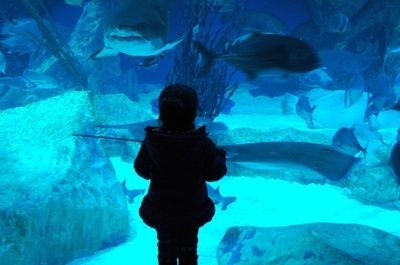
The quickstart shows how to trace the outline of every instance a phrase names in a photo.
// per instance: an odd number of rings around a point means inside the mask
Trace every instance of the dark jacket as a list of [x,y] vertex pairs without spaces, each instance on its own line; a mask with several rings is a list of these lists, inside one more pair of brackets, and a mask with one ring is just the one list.
[[149,190],[143,200],[139,211],[140,215],[146,224],[155,228],[183,224],[192,224],[200,227],[211,220],[215,212],[214,205],[207,193],[206,181],[215,181],[220,179],[227,173],[225,152],[217,148],[213,141],[208,137],[204,126],[195,130],[184,132],[166,132],[158,127],[149,127],[145,129],[146,135],[134,163],[134,168],[141,177],[151,180]]

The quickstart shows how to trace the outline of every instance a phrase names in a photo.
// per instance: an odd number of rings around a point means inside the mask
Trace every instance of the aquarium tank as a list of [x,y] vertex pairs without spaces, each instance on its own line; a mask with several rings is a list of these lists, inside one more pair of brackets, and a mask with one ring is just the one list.
[[[0,265],[156,265],[197,265],[399,265],[400,259],[400,2],[395,0],[41,0],[0,0]],[[186,120],[190,127],[168,127],[166,112],[171,114],[169,122],[176,125]]]

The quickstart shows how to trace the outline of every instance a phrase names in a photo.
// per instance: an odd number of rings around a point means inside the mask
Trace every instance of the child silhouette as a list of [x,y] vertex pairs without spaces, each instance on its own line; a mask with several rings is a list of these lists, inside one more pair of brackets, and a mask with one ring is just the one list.
[[151,181],[149,189],[142,202],[139,213],[144,222],[151,227],[156,229],[158,241],[158,259],[159,265],[177,265],[179,259],[179,265],[196,265],[198,257],[197,253],[198,233],[200,227],[211,220],[215,213],[215,206],[207,194],[206,181],[216,181],[222,178],[227,172],[226,163],[226,155],[223,149],[217,148],[215,144],[207,135],[205,125],[195,129],[194,121],[197,113],[198,99],[195,90],[187,86],[179,84],[174,84],[163,89],[158,99],[160,127],[149,127],[145,129],[146,135],[134,163],[135,170],[142,177]]

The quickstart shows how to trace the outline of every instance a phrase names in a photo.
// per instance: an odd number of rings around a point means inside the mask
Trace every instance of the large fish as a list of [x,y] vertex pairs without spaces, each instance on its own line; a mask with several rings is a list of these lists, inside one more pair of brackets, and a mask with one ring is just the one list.
[[115,12],[111,17],[106,28],[104,39],[104,48],[91,55],[90,58],[98,58],[114,56],[120,53],[135,57],[143,57],[160,55],[165,51],[173,48],[183,40],[181,38],[171,43],[167,43],[168,25],[168,12],[166,7],[164,1],[160,0],[145,1],[141,0],[127,0],[118,6]]
[[346,154],[331,146],[304,142],[261,142],[259,143],[242,144],[232,145],[226,145],[221,147],[227,152],[227,160],[233,162],[250,162],[262,164],[283,164],[289,166],[295,166],[299,165],[317,172],[323,176],[331,180],[338,180],[347,176],[349,172],[359,159],[353,156]]
[[223,59],[245,73],[249,79],[253,79],[264,73],[274,71],[278,71],[285,75],[289,73],[304,73],[315,69],[320,66],[319,58],[313,48],[306,43],[293,37],[283,35],[273,34],[252,33],[242,36],[233,43],[231,52],[224,54],[217,54],[209,50],[199,42],[195,41],[194,44],[201,54],[204,59],[204,73],[209,70],[213,61]]

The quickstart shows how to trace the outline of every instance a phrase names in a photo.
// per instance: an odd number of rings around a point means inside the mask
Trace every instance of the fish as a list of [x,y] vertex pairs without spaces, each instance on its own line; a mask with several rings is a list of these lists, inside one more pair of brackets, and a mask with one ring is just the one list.
[[400,183],[400,128],[397,132],[397,135],[396,142],[393,147],[391,152],[390,159],[391,166],[393,171],[397,178],[399,183]]
[[159,60],[165,55],[161,54],[157,56],[150,56],[145,58],[139,65],[144,68],[149,69],[158,66]]
[[350,79],[345,89],[345,93],[344,104],[347,108],[353,105],[359,101],[362,97],[363,93],[365,89],[365,84],[363,76],[359,73],[355,73]]
[[[98,128],[121,129],[128,129],[129,131],[135,139],[143,139],[145,135],[144,129],[148,126],[160,126],[160,123],[158,119],[151,119],[153,120],[148,120],[140,122],[127,124],[114,124],[116,125],[98,124],[94,126]],[[197,117],[194,124],[198,127],[204,125],[205,125],[207,130],[211,135],[227,133],[228,129],[225,123],[221,122],[215,122],[209,119],[205,118]]]
[[65,3],[72,6],[77,6],[81,7],[83,6],[83,2],[86,0],[65,0]]
[[212,185],[207,184],[207,188],[208,194],[215,204],[220,205],[222,210],[225,211],[230,204],[236,201],[236,196],[231,196],[225,197],[221,195],[219,188],[219,185],[216,189],[211,186]]
[[371,94],[368,100],[367,108],[364,115],[364,120],[367,121],[374,115],[376,116],[381,112],[392,107],[392,106],[396,104],[396,99],[392,89],[392,84],[388,75],[384,73],[381,73],[373,80],[368,88],[368,92]]
[[55,89],[59,88],[59,84],[58,83],[53,77],[49,75],[44,73],[40,73],[29,70],[25,70],[22,77],[35,87],[35,88],[40,89]]
[[135,197],[136,197],[145,193],[145,189],[135,189],[131,190],[126,187],[126,178],[122,183],[122,190],[124,194],[128,197],[128,201],[131,205],[134,201]]
[[244,144],[224,145],[220,146],[227,152],[227,161],[236,163],[241,162],[246,162],[257,163],[261,165],[269,164],[276,165],[284,165],[286,171],[287,168],[301,166],[301,167],[318,173],[328,179],[334,181],[339,180],[347,176],[351,170],[361,159],[343,152],[332,146],[305,142],[289,142],[283,141],[281,142],[263,142]]
[[293,37],[275,34],[250,33],[240,37],[233,42],[231,52],[224,54],[217,54],[211,51],[198,41],[194,41],[193,45],[197,48],[204,62],[202,73],[207,73],[215,60],[225,60],[241,71],[245,73],[250,80],[254,80],[258,76],[267,72],[275,71],[282,72],[285,76],[289,73],[304,73],[319,68],[320,64],[318,56],[312,47],[306,43]]
[[136,0],[121,1],[121,3],[109,20],[104,35],[104,47],[91,55],[90,59],[102,58],[111,56],[115,56],[121,53],[134,57],[151,57],[161,55],[164,51],[175,48],[183,39],[182,37],[171,43],[167,42],[168,27],[168,11],[163,0],[154,0],[150,1]]
[[353,128],[347,128],[343,127],[345,128],[340,128],[335,134],[332,139],[332,146],[333,146],[341,150],[346,153],[353,155],[355,155],[360,152],[364,153],[364,157],[366,157],[367,149],[367,147],[362,147],[355,133],[355,129]]
[[303,95],[301,96],[300,96],[296,104],[296,112],[298,116],[305,120],[308,127],[309,128],[315,128],[315,125],[313,121],[312,115],[316,108],[316,105],[312,106],[307,96]]
[[343,33],[349,31],[350,27],[350,21],[348,17],[344,14],[340,12],[336,13],[332,14],[334,15],[329,16],[327,20],[324,24],[324,30],[325,32],[334,33]]
[[1,73],[5,74],[6,72],[6,59],[3,53],[2,52],[1,50],[0,53],[0,73]]
[[0,31],[0,44],[6,49],[8,53],[28,54],[32,53],[38,49],[39,45],[35,38],[40,39],[41,37],[41,33],[34,19],[30,18],[17,18],[19,19],[7,20],[2,24]]

